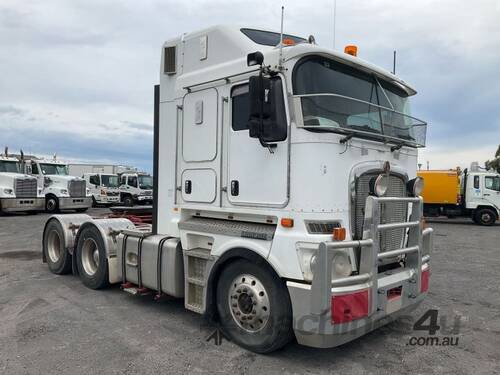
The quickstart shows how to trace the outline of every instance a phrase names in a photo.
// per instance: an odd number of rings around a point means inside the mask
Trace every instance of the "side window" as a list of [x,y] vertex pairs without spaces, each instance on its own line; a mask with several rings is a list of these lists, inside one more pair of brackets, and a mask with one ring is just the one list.
[[135,176],[129,176],[128,179],[128,185],[132,187],[137,187],[137,177]]
[[[250,113],[249,90],[249,84],[234,86],[231,92],[232,108],[232,129],[235,131],[248,130],[248,122]],[[273,95],[271,99],[275,106],[275,118],[271,119],[275,121],[279,129],[279,141],[285,140],[287,136],[287,121],[284,101],[283,88],[280,77],[274,77],[271,81],[271,87]]]
[[38,168],[37,164],[31,164],[32,174],[38,175],[39,174],[38,169]]
[[475,177],[474,175],[474,187],[475,189],[479,189],[480,187],[480,177],[476,175]]
[[100,185],[99,176],[97,175],[94,175],[90,176],[89,180],[90,184],[96,185]]
[[126,176],[122,175],[120,180],[120,184],[123,185],[127,184],[126,183]]
[[500,177],[486,176],[485,179],[485,188],[492,190],[499,191],[500,191]]

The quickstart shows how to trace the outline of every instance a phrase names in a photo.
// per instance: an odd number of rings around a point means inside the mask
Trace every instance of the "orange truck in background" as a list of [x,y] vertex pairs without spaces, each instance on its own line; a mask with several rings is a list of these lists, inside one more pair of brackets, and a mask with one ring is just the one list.
[[472,163],[470,170],[466,169],[462,172],[459,168],[447,170],[421,170],[416,173],[425,180],[422,195],[424,202],[424,215],[429,217],[436,216],[459,217],[469,216],[476,224],[485,225],[494,225],[500,214],[500,175],[494,172],[481,171],[476,163]]

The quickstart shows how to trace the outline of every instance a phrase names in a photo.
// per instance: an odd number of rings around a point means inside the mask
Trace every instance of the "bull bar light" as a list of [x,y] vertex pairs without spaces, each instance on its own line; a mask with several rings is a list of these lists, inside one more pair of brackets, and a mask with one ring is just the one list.
[[407,191],[408,191],[410,195],[417,197],[421,195],[423,191],[424,187],[424,179],[421,177],[417,177],[407,182]]
[[381,197],[385,195],[387,191],[388,187],[389,180],[387,175],[383,174],[381,174],[377,176],[372,178],[369,183],[370,193],[379,197]]

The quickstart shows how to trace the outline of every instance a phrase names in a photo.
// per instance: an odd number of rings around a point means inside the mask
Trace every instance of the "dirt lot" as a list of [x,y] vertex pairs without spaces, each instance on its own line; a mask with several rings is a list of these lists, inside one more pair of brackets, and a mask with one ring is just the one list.
[[[52,275],[41,261],[41,234],[47,215],[25,216],[0,216],[0,374],[155,374],[160,373],[265,374],[382,373],[416,373],[485,374],[500,373],[500,224],[489,228],[477,226],[466,220],[442,221],[431,223],[435,230],[435,249],[432,260],[431,290],[427,299],[412,316],[412,320],[397,321],[339,348],[320,350],[290,344],[284,350],[265,356],[250,353],[225,340],[220,346],[205,340],[213,330],[199,316],[184,309],[182,300],[165,299],[155,303],[150,297],[135,297],[122,292],[116,287],[103,291],[93,291],[83,286],[77,277]],[[457,346],[411,345],[412,339],[421,343],[429,337],[427,332],[413,330],[413,323],[429,309],[438,309],[441,329],[435,335],[443,343],[444,337],[458,338]],[[105,210],[93,210],[92,214],[104,214]],[[459,322],[453,331],[455,319]]]

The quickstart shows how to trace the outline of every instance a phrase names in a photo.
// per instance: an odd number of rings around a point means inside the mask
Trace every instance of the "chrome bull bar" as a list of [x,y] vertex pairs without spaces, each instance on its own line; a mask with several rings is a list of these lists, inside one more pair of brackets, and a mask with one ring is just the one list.
[[[433,243],[432,238],[433,229],[429,228],[424,229],[422,220],[423,212],[423,201],[421,197],[380,197],[370,196],[366,199],[363,239],[351,241],[325,242],[320,243],[314,268],[311,290],[312,314],[322,315],[331,309],[331,293],[333,288],[367,284],[371,291],[371,313],[375,312],[377,307],[378,281],[378,269],[380,260],[406,255],[405,271],[411,270],[412,277],[410,294],[413,298],[420,293],[422,265],[429,262]],[[360,249],[359,274],[332,280],[332,262],[336,252],[349,248]],[[380,207],[382,203],[403,202],[411,205],[411,213],[408,222],[381,223]],[[406,238],[406,247],[389,251],[380,251],[379,232],[399,228],[409,229]]]

